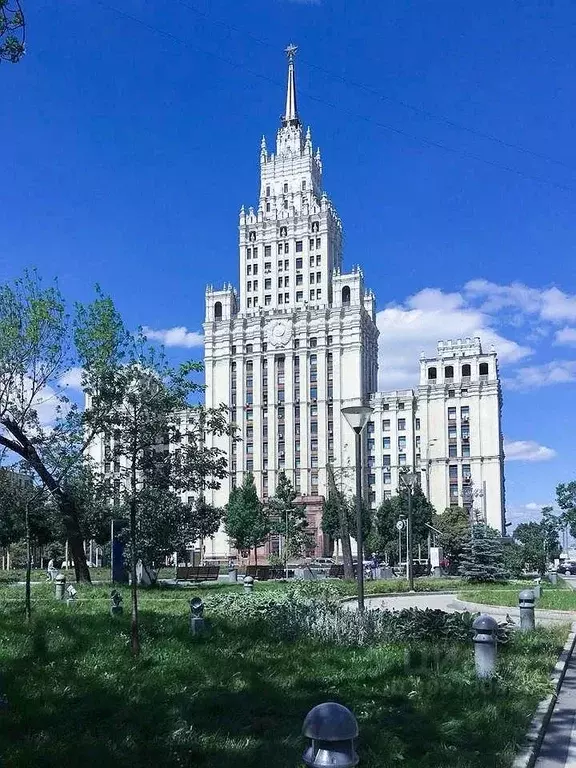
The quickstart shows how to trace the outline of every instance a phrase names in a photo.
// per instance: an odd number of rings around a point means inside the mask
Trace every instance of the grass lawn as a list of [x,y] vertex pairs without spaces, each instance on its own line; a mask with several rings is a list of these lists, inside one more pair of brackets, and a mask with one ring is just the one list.
[[[337,700],[354,710],[360,725],[359,751],[363,768],[476,768],[509,766],[538,701],[549,689],[549,675],[566,637],[566,629],[540,630],[530,636],[517,636],[501,650],[498,681],[483,685],[474,678],[472,644],[443,641],[411,646],[396,644],[367,648],[329,647],[319,642],[303,641],[281,643],[268,637],[260,622],[244,630],[215,619],[209,637],[199,639],[189,636],[187,602],[191,590],[158,589],[140,593],[143,653],[135,662],[129,654],[129,615],[113,619],[108,614],[108,587],[79,586],[80,600],[72,608],[54,600],[52,585],[33,586],[33,621],[29,627],[22,618],[23,587],[0,586],[0,682],[10,707],[0,715],[0,754],[9,768],[57,768],[192,766],[196,768],[296,768],[304,745],[299,731],[309,708],[325,700]],[[201,591],[206,595],[229,587],[213,586]]]
[[[518,606],[518,594],[523,589],[530,588],[529,584],[518,583],[513,587],[508,584],[495,586],[489,585],[483,586],[459,588],[458,593],[458,598],[472,602],[491,605]],[[536,608],[556,610],[576,611],[576,591],[573,590],[560,578],[556,587],[548,583],[543,584],[541,597],[536,602]]]

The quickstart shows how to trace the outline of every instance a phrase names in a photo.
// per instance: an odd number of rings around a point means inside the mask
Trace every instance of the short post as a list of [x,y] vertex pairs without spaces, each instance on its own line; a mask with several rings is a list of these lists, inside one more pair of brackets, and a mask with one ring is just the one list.
[[246,576],[243,581],[244,587],[244,592],[247,594],[252,594],[253,589],[254,585],[254,578],[250,576]]
[[236,584],[238,575],[237,567],[233,565],[230,565],[229,568],[228,573],[229,581]]
[[66,576],[63,574],[58,574],[55,578],[55,595],[56,599],[62,601],[64,598],[66,582]]
[[497,634],[498,624],[494,618],[486,614],[481,614],[473,621],[475,660],[476,674],[479,679],[489,679],[494,675],[497,655]]
[[536,599],[540,599],[542,592],[542,590],[541,581],[538,579],[532,588],[532,590]]
[[123,599],[120,593],[116,590],[112,590],[110,597],[111,604],[110,605],[110,613],[112,616],[123,615],[123,610],[122,601]]
[[533,590],[524,590],[519,593],[520,626],[521,631],[525,632],[535,630],[535,595]]
[[200,597],[194,597],[189,602],[191,616],[190,631],[192,635],[199,635],[205,630],[205,622],[203,617],[204,607],[204,603]]
[[548,575],[549,580],[552,585],[557,585],[558,576],[556,571],[550,571]]
[[71,583],[66,589],[66,601],[68,606],[73,605],[77,600],[78,593],[75,587]]
[[342,705],[332,702],[327,702],[318,705],[309,712],[304,721],[303,728],[303,734],[310,742],[303,754],[302,759],[305,765],[311,768],[325,768],[330,765],[336,768],[354,768],[359,762],[355,742],[358,736],[358,724],[352,712]]

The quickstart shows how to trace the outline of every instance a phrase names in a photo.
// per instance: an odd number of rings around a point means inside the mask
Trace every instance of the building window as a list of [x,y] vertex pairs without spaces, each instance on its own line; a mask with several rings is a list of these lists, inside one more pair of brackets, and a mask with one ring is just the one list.
[[271,269],[271,262],[265,262],[264,264],[264,268],[265,274],[270,274],[272,270]]
[[[266,245],[265,248],[265,254],[264,252],[265,258],[270,258],[271,256],[271,245]],[[270,267],[270,264],[265,265],[269,267]]]
[[312,256],[314,255],[310,256],[310,267],[313,267],[314,265],[314,256]]
[[264,284],[265,291],[266,290],[270,290],[271,288],[271,278],[266,278]]
[[282,294],[278,294],[278,304],[282,304],[283,302],[283,296]]
[[342,290],[341,299],[342,297],[342,306],[346,306],[350,305],[351,295],[349,286],[344,286]]
[[258,287],[258,282],[259,281],[255,280],[253,282],[253,290],[256,291],[257,291]]
[[289,276],[285,276],[284,281],[284,287],[289,287]]
[[464,422],[469,422],[469,406],[462,406],[461,409],[461,421]]
[[314,248],[314,242],[315,244],[314,238],[310,238],[310,240],[309,244],[310,250],[313,250]]
[[302,191],[306,191],[306,180],[302,180],[302,187],[301,185]]
[[252,299],[249,297],[247,300],[247,307],[250,308],[251,308],[252,304]]
[[283,190],[284,194],[287,194],[288,192],[288,183],[284,183]]
[[448,446],[448,454],[450,458],[454,458],[457,457],[457,446],[453,444]]
[[[278,243],[277,249],[278,255],[282,255],[283,253],[283,245],[282,243]],[[281,264],[281,262],[279,262],[279,267]]]
[[383,449],[390,449],[391,445],[391,441],[390,437],[384,437],[383,440]]
[[448,420],[451,421],[455,421],[456,419],[456,407],[449,407],[448,410]]
[[383,454],[382,460],[383,466],[386,467],[391,465],[391,457],[389,454],[385,454],[384,456]]
[[420,420],[421,419],[417,418],[415,420],[415,430],[420,430]]
[[469,443],[465,443],[467,444],[463,444],[461,448],[462,452],[462,457],[465,458],[469,458],[470,456],[470,447]]
[[215,303],[214,308],[214,314],[215,320],[221,320],[222,318],[222,303],[218,301],[218,302]]
[[317,399],[317,386],[311,386],[310,389],[310,398],[314,400]]
[[302,285],[303,283],[303,276],[301,273],[296,275],[296,285]]
[[316,275],[316,282],[319,283],[321,282],[322,275],[321,272],[317,272]]
[[398,419],[398,431],[405,431],[406,427],[406,419],[402,418],[400,419]]
[[258,254],[258,247],[256,246],[254,246],[253,250],[253,254],[254,258],[257,258]]
[[454,370],[453,366],[449,365],[451,366],[446,366],[444,370],[444,375],[446,380],[452,380],[454,377]]
[[405,409],[405,405],[404,402],[399,402],[397,408],[398,406],[398,410],[403,410]]
[[315,292],[314,290],[310,290],[310,300],[313,301],[315,297]]
[[316,258],[316,266],[320,266],[321,264],[321,255],[317,255]]
[[321,248],[321,237],[317,237],[316,240],[316,247],[317,249]]
[[390,485],[391,483],[391,474],[387,472],[384,472],[383,475],[383,484],[386,485]]
[[388,411],[389,409],[389,403],[384,403],[383,405],[383,409],[384,411]]
[[270,187],[268,184],[266,187],[266,197],[269,197],[270,195]]
[[296,269],[302,269],[303,267],[303,261],[302,257],[298,257],[296,260]]
[[281,227],[280,228],[280,238],[287,237],[287,227],[283,226]]
[[436,367],[430,367],[428,370],[428,379],[431,380],[436,380],[437,378],[437,371]]
[[330,346],[332,345],[333,341],[333,337],[330,335],[328,335],[327,338],[327,345]]
[[367,425],[367,430],[368,434],[374,434],[375,430],[375,425],[373,421],[369,421]]
[[295,249],[296,253],[299,253],[303,251],[303,241],[299,240],[300,241],[296,241],[295,245]]
[[458,465],[450,465],[449,468],[449,477],[451,481],[457,480],[458,478]]
[[321,299],[321,293],[322,293],[321,289],[317,289],[316,292],[316,299],[319,300]]
[[255,264],[253,266],[253,274],[255,277],[258,273],[258,266],[259,265]]
[[309,346],[312,348],[316,348],[317,346],[317,338],[315,337],[311,337],[309,340]]
[[462,367],[462,371],[461,371],[463,379],[464,378],[469,378],[471,375],[471,366],[468,364],[464,364]]
[[265,307],[271,305],[271,297],[270,295],[266,295],[264,298]]
[[399,436],[398,439],[398,448],[401,449],[406,449],[406,436]]
[[459,493],[458,489],[458,485],[457,483],[455,484],[450,484],[450,496],[451,502],[454,500],[458,500]]
[[451,389],[452,390],[448,390],[448,398],[454,398],[455,396],[455,390]]
[[251,275],[252,273],[252,266],[253,265],[249,264],[247,266],[247,275]]
[[384,431],[390,431],[391,422],[387,419],[388,420],[383,420],[382,425],[383,432]]
[[489,368],[488,363],[483,362],[485,363],[480,363],[479,368],[479,372],[480,376],[488,376],[489,372]]
[[310,273],[309,278],[309,280],[310,284],[314,284],[315,280],[315,276],[314,273]]
[[301,291],[297,291],[296,294],[296,301],[299,302],[303,301],[303,292]]
[[455,425],[449,425],[448,432],[448,438],[451,440],[455,440],[457,437],[457,426]]

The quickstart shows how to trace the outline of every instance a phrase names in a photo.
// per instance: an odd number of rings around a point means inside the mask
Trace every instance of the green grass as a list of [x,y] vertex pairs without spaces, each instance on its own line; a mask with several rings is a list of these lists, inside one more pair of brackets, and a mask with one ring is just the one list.
[[[304,745],[299,735],[304,716],[311,707],[324,700],[337,700],[354,710],[360,725],[359,750],[363,768],[412,768],[508,766],[538,701],[550,688],[549,675],[566,637],[566,629],[540,630],[530,636],[517,636],[500,654],[498,681],[488,685],[474,680],[471,643],[421,643],[408,650],[400,644],[368,648],[329,647],[318,642],[280,643],[267,637],[259,623],[249,633],[215,620],[209,638],[191,639],[188,630],[188,590],[158,589],[140,593],[143,653],[135,662],[129,654],[129,615],[114,619],[108,615],[108,587],[79,586],[81,600],[71,608],[54,600],[52,585],[33,586],[33,623],[28,627],[22,617],[23,588],[0,586],[0,669],[10,708],[0,716],[0,754],[9,768],[59,768],[191,766],[198,768],[296,768]],[[196,592],[206,594],[231,587],[215,585]]]
[[[490,585],[462,588],[458,590],[458,598],[472,602],[490,605],[500,605],[517,607],[519,591],[527,588],[531,585],[519,584],[512,587],[508,585],[503,585],[497,588]],[[545,609],[571,611],[576,611],[576,591],[573,590],[560,579],[557,586],[543,584],[541,597],[536,602],[536,608]]]

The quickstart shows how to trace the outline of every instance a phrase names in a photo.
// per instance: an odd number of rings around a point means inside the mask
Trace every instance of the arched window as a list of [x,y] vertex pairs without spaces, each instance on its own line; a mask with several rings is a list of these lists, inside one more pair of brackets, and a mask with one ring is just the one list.
[[470,364],[464,364],[462,367],[462,377],[470,377],[471,375],[471,368]]
[[480,363],[479,368],[479,374],[482,376],[487,376],[489,373],[489,368],[488,363]]
[[221,320],[222,318],[222,303],[219,301],[217,301],[214,306],[214,316],[215,320]]
[[306,189],[306,180],[303,180],[302,183],[302,191],[305,191]]
[[445,379],[453,379],[454,377],[454,370],[453,366],[446,366],[444,370]]
[[266,197],[269,197],[270,195],[270,186],[266,186]]
[[351,296],[350,287],[348,286],[344,286],[342,290],[342,304],[345,305],[349,305],[350,303]]
[[269,212],[271,208],[270,203],[266,203],[266,211]]
[[288,183],[284,183],[284,194],[287,194],[288,192]]
[[430,367],[428,370],[428,379],[431,380],[436,380],[437,378],[437,371],[436,367]]

